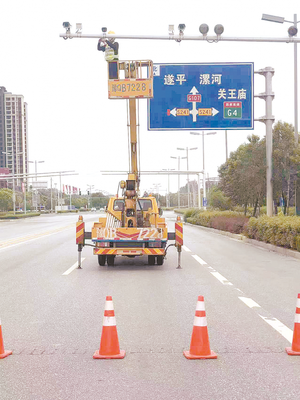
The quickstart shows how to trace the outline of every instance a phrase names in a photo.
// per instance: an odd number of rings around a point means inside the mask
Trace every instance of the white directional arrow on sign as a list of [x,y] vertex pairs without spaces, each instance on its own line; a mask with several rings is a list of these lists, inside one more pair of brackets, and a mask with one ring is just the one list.
[[219,114],[219,111],[212,107],[212,116],[215,116],[218,112]]
[[171,114],[176,117],[177,115],[177,109],[175,108],[171,110],[170,113]]
[[210,108],[201,108],[197,109],[196,106],[196,102],[192,102],[192,111],[187,108],[176,108],[176,107],[171,110],[167,109],[167,115],[173,115],[174,117],[181,116],[185,116],[192,115],[193,119],[193,123],[197,121],[197,116],[203,117],[208,116],[212,116],[212,117],[218,114],[219,112],[218,110],[212,107]]
[[195,86],[191,89],[190,93],[195,94],[199,93]]

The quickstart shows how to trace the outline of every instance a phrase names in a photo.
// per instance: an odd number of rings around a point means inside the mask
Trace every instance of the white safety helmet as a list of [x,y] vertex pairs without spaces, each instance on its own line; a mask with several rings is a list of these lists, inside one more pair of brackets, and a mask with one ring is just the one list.
[[[114,35],[116,33],[113,31],[109,31],[108,34]],[[111,39],[109,39],[111,43],[112,41],[112,44],[115,40],[115,38],[110,38]]]

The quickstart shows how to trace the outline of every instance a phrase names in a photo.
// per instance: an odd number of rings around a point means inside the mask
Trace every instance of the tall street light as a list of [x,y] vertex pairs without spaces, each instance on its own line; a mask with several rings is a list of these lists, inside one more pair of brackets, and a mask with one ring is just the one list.
[[[12,158],[12,173],[13,179],[12,177],[13,185],[13,211],[15,215],[15,205],[16,201],[15,190],[15,170],[14,166],[15,162],[15,155],[13,150],[10,154],[10,152],[6,152],[2,151],[2,154],[6,154],[7,156],[11,156]],[[15,154],[18,156],[24,153],[20,152]],[[25,199],[25,209],[26,207],[26,197]],[[25,190],[25,197],[26,195],[26,188]],[[7,164],[8,166],[8,161]],[[26,214],[26,209],[25,212]]]
[[[13,178],[12,176],[13,186],[13,212],[15,216],[15,204],[16,200],[15,191],[15,177],[14,158],[14,151],[10,152],[12,153],[6,152],[2,152],[2,154],[6,154],[6,156],[11,156],[12,158],[12,172]],[[8,161],[7,164],[8,166]]]
[[35,179],[37,182],[37,164],[39,163],[43,163],[46,161],[40,161],[34,160],[36,161],[27,161],[30,163],[34,163],[35,165],[35,173],[36,179]]
[[87,187],[88,187],[87,191],[88,197],[88,210],[90,207],[89,208],[90,201],[90,194],[92,198],[92,190],[94,187],[94,185],[89,185],[88,183]]
[[[217,133],[218,132],[209,132],[205,133],[204,131],[200,132],[190,132],[190,134],[195,135],[202,135],[202,141],[203,159],[203,205],[204,211],[206,208],[206,189],[205,164],[205,160],[204,141],[204,136],[207,135],[213,135]],[[200,196],[199,194],[198,205],[200,201]],[[198,187],[198,193],[200,193],[200,189]]]
[[[170,207],[170,175],[168,172],[168,186],[166,200],[166,207]],[[176,169],[163,169],[163,171],[173,171]]]
[[[187,167],[187,173],[189,170],[189,165],[188,161],[189,153],[188,155],[190,149],[191,150],[196,150],[199,148],[197,147],[190,148],[186,147],[187,148],[177,148],[177,150],[181,150],[186,151]],[[189,174],[186,176],[188,177],[187,180],[188,196],[188,209],[190,206],[190,191],[189,178]]]
[[[297,66],[297,42],[294,42],[294,125],[295,133],[294,132],[296,144],[297,142],[298,144],[298,99]],[[284,17],[272,16],[274,15],[263,14],[262,16],[262,20],[279,23],[290,22],[288,23],[293,23],[293,27],[292,25],[288,30],[288,33],[290,37],[292,37],[297,36],[298,28],[297,30],[297,25],[300,21],[297,21],[297,14],[294,14],[294,21],[289,21],[284,19]]]
[[178,208],[180,208],[180,173],[179,175],[180,167],[180,159],[186,159],[186,157],[174,156],[170,156],[170,158],[175,159],[179,160],[178,161]]
[[[36,175],[35,181],[37,181],[37,164],[39,163],[43,163],[46,161],[40,161],[34,160],[36,161],[27,161],[30,163],[34,163],[35,165],[35,177]],[[35,188],[35,196],[36,208],[36,212],[37,210],[37,188]]]

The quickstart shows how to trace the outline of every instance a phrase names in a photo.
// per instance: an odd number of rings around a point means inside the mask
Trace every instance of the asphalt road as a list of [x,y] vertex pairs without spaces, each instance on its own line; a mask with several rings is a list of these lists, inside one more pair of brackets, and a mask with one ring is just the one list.
[[[0,222],[0,311],[5,349],[14,351],[12,355],[0,361],[0,400],[114,399],[298,399],[300,390],[300,358],[286,355],[285,348],[291,344],[297,294],[300,290],[300,260],[265,250],[197,227],[184,225],[184,249],[182,253],[182,270],[177,270],[177,252],[172,246],[163,266],[148,266],[146,257],[133,259],[117,258],[114,267],[100,267],[90,247],[83,249],[83,270],[75,269],[64,275],[77,261],[77,249],[75,243],[75,223],[78,217],[74,215],[46,215],[25,220]],[[211,349],[218,354],[218,360],[187,360],[181,353],[189,348],[197,299],[198,295],[204,295]],[[105,299],[108,294],[113,297],[120,348],[127,352],[123,360],[93,360],[93,353],[99,348]],[[83,216],[88,230],[98,214],[88,214]],[[175,214],[165,212],[171,231],[174,227]]]

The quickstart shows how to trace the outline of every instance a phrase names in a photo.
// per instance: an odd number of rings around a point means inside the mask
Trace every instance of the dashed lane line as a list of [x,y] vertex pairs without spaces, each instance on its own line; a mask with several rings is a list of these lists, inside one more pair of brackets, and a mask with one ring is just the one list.
[[226,278],[216,271],[210,271],[210,273],[224,285],[228,285],[232,286],[233,284],[226,279]]
[[208,264],[197,255],[192,255],[193,258],[202,265],[206,265]]
[[197,255],[192,255],[193,258],[199,263],[207,268],[210,273],[224,285],[231,286],[235,290],[239,292],[238,298],[246,305],[253,310],[261,318],[280,334],[287,340],[292,344],[293,335],[293,331],[286,326],[280,321],[271,315],[268,311],[264,310],[261,306],[252,299],[243,295],[245,294],[241,290],[237,288],[223,276],[210,266],[203,260]]
[[182,246],[183,250],[185,250],[187,252],[191,252],[191,250],[184,245]]
[[255,301],[250,298],[244,297],[239,297],[240,300],[250,308],[256,307],[261,308],[260,305],[258,305]]
[[[66,271],[61,275],[66,275],[64,276],[68,275],[78,267],[78,262],[77,262]],[[84,258],[82,258],[81,261],[82,262],[86,259]]]
[[260,317],[272,327],[284,337],[291,343],[292,343],[293,335],[293,331],[286,326],[277,319],[273,317],[273,318],[266,317],[262,315],[258,314]]

